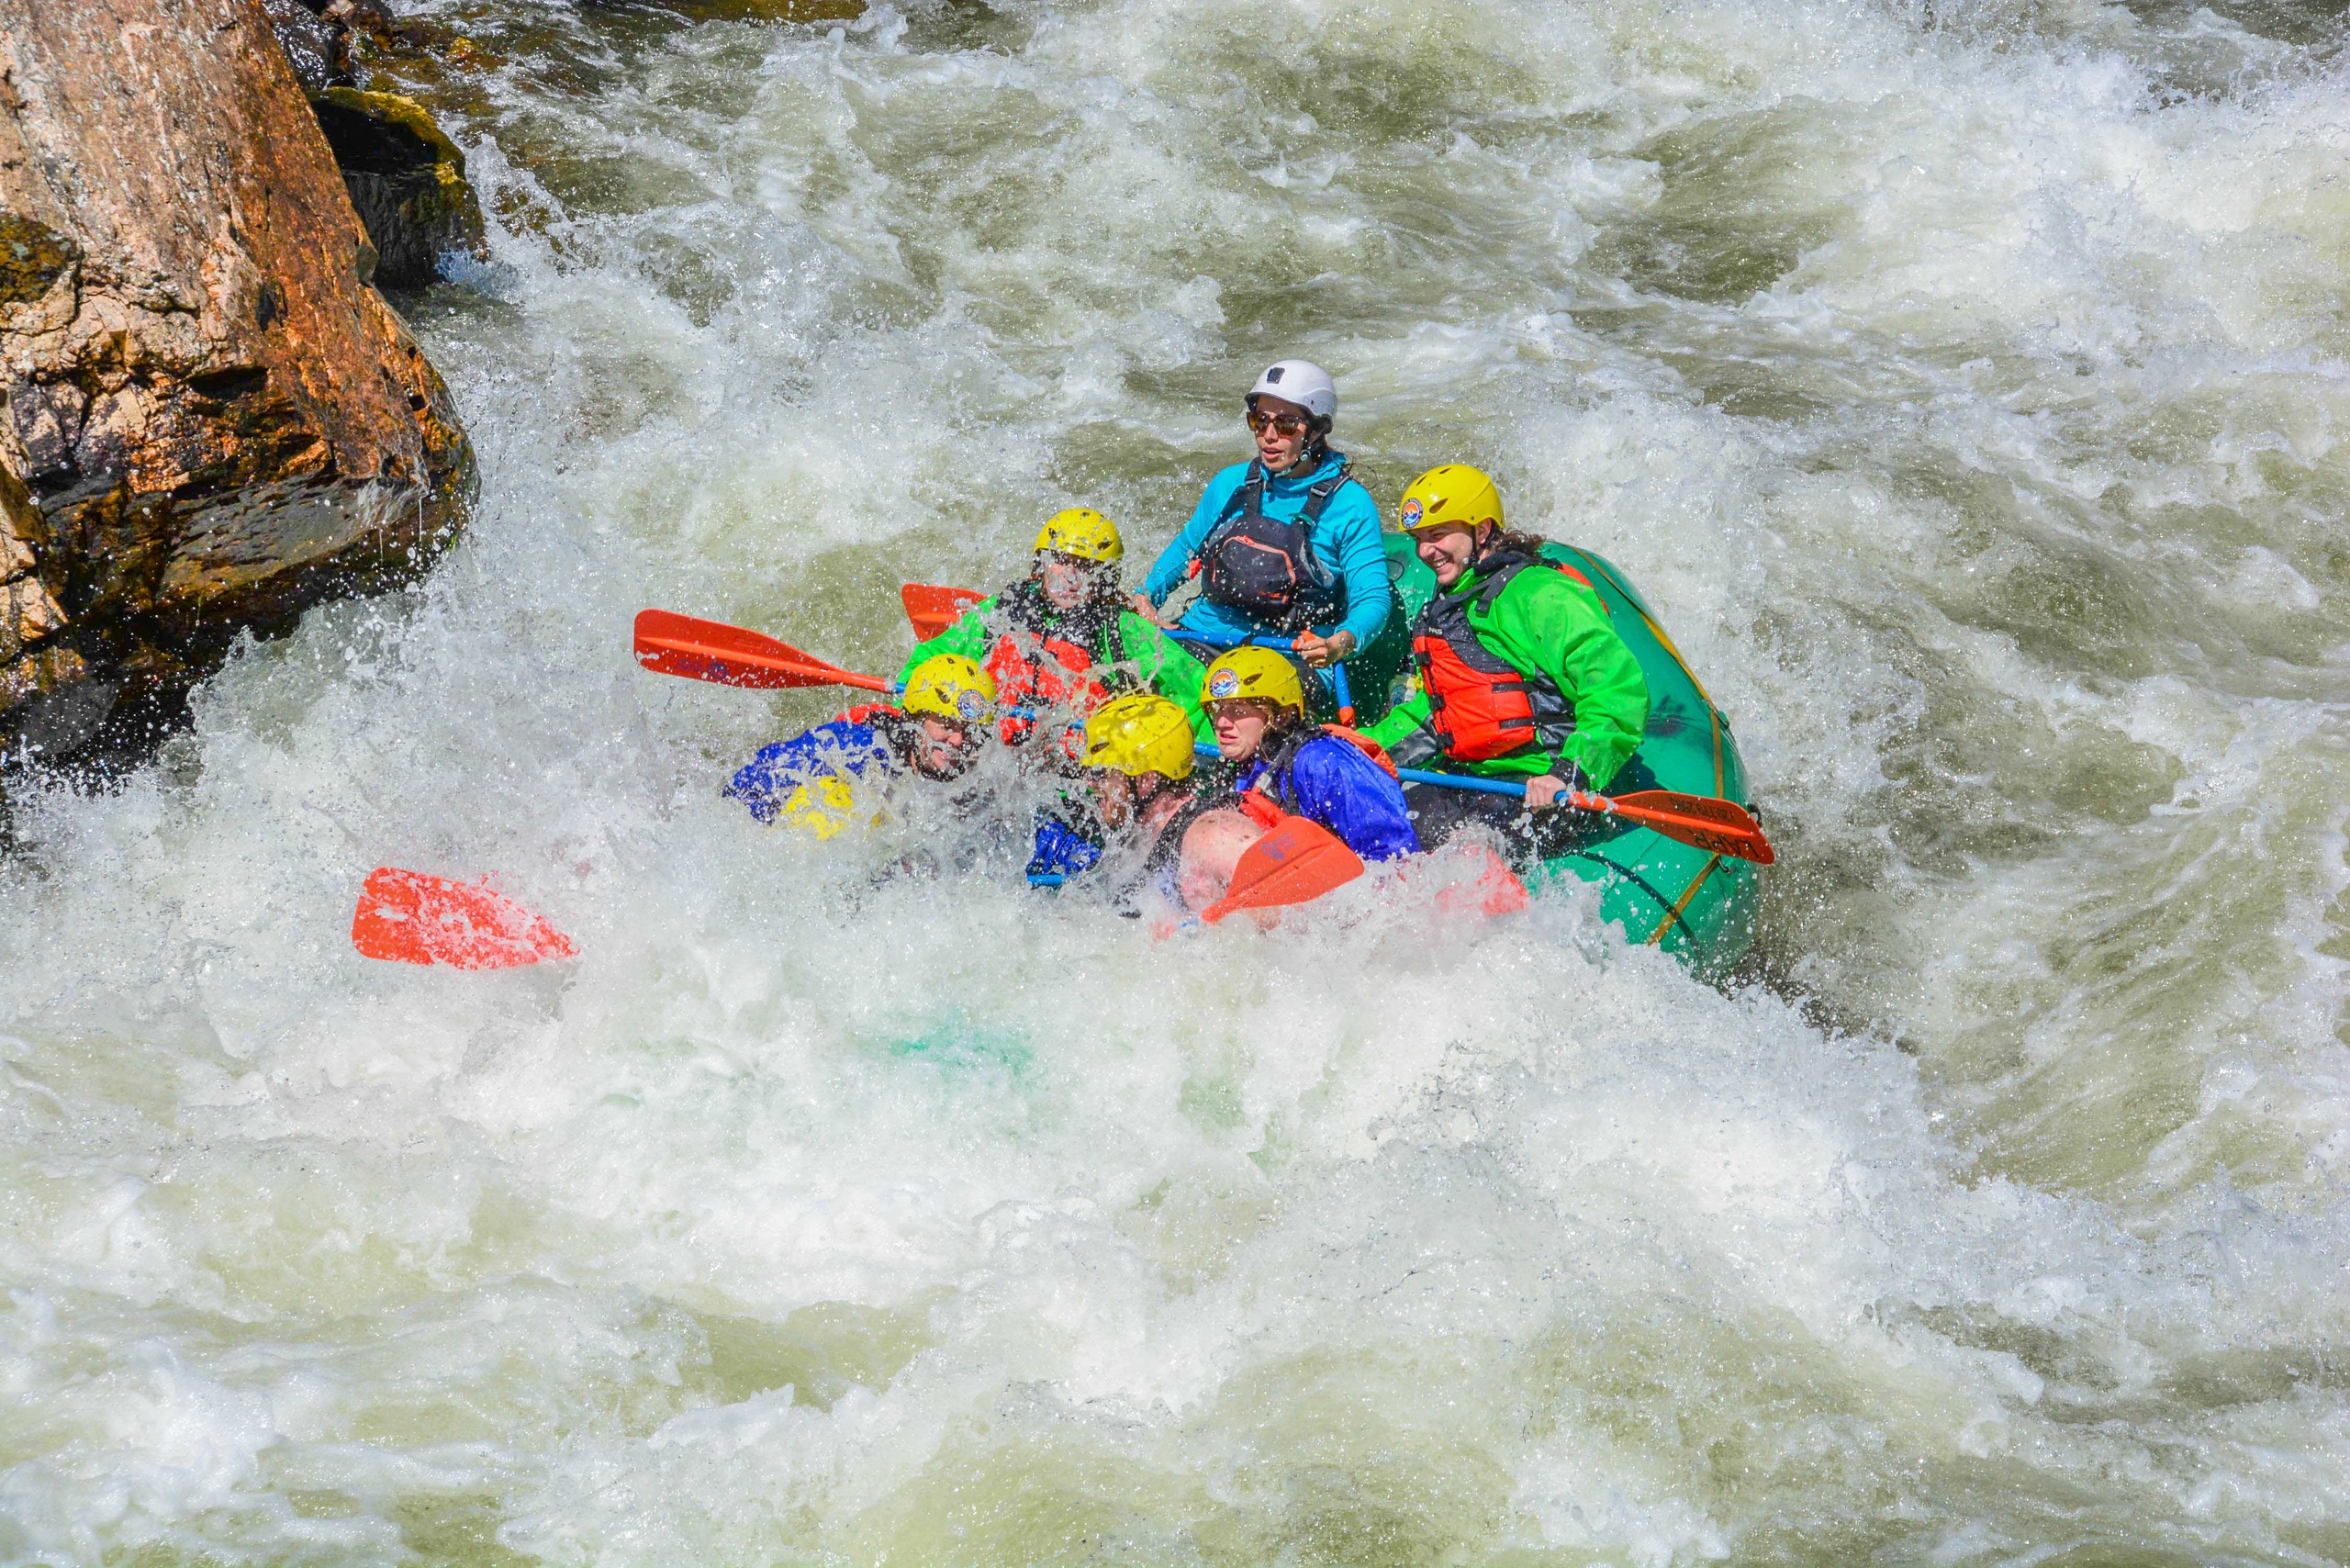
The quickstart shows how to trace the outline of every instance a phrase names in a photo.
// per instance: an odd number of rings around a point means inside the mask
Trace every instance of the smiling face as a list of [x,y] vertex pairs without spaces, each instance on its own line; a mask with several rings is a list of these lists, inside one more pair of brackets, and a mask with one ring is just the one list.
[[1281,474],[1298,463],[1311,433],[1311,420],[1304,407],[1273,396],[1259,394],[1249,419],[1260,463],[1268,473]]
[[1414,547],[1420,560],[1432,571],[1440,588],[1450,588],[1465,574],[1479,550],[1478,532],[1463,525],[1446,524],[1419,529],[1413,533]]

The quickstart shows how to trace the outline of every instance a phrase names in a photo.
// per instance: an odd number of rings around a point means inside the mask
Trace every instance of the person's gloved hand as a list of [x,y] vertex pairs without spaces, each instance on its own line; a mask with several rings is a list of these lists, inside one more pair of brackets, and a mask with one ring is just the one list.
[[1056,887],[1096,864],[1103,854],[1101,846],[1049,816],[1037,823],[1031,859],[1026,868],[1026,878],[1031,886]]

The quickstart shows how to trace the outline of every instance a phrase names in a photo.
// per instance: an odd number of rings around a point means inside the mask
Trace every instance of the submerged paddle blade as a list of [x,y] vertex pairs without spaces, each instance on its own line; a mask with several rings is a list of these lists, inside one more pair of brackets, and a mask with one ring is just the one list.
[[968,610],[987,596],[968,588],[908,583],[902,586],[901,598],[906,614],[919,641],[926,641],[943,634]]
[[576,956],[573,943],[542,918],[484,886],[462,884],[438,877],[391,868],[378,868],[370,873],[363,887],[352,927],[352,945],[363,956],[384,960],[476,969],[509,968]]
[[1358,855],[1326,829],[1304,817],[1289,817],[1248,849],[1240,857],[1225,897],[1203,911],[1201,917],[1211,924],[1239,910],[1281,907],[1308,902],[1363,875],[1366,867]]
[[1505,862],[1471,836],[1454,840],[1435,853],[1454,856],[1465,868],[1474,866],[1474,879],[1440,889],[1435,901],[1439,911],[1451,914],[1472,909],[1490,918],[1522,912],[1531,900],[1524,883]]
[[1719,799],[1652,790],[1614,798],[1613,806],[1616,813],[1709,852],[1768,865],[1775,862],[1775,852],[1751,814],[1734,802]]
[[751,689],[783,689],[838,684],[885,692],[890,685],[878,678],[852,673],[764,634],[749,630],[655,609],[641,610],[634,622],[634,654],[641,666],[657,673]]

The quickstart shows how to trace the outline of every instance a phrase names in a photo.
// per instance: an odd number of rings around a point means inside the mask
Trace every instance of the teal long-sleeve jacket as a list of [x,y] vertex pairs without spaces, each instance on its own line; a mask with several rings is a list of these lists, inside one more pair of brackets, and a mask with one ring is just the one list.
[[[1311,548],[1339,585],[1340,610],[1337,626],[1316,626],[1325,634],[1338,629],[1354,633],[1356,653],[1370,647],[1385,624],[1393,602],[1377,505],[1360,482],[1350,480],[1337,490],[1312,531]],[[1143,591],[1154,605],[1161,605],[1187,577],[1191,564],[1248,477],[1250,465],[1244,463],[1223,469],[1210,480],[1184,529],[1159,553],[1146,579]],[[1281,631],[1201,598],[1189,604],[1178,628],[1218,642],[1237,643],[1255,635]],[[1345,460],[1334,452],[1310,474],[1277,476],[1269,480],[1263,502],[1264,515],[1278,521],[1293,519],[1304,510],[1311,486],[1332,476]]]

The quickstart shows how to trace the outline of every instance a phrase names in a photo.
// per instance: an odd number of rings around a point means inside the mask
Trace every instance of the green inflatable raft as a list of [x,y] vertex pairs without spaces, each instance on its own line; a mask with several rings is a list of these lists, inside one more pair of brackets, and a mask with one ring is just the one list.
[[[1599,885],[1602,914],[1637,943],[1662,946],[1707,980],[1723,976],[1745,955],[1755,931],[1759,869],[1752,862],[1715,855],[1639,828],[1546,862],[1541,880],[1569,876]],[[1637,753],[1666,790],[1747,804],[1747,775],[1729,722],[1683,659],[1649,605],[1613,564],[1588,551],[1553,543],[1544,554],[1580,571],[1593,584],[1647,677],[1651,700],[1645,740]],[[1403,535],[1384,539],[1400,607],[1372,647],[1348,665],[1360,721],[1368,722],[1400,695],[1408,663],[1411,626],[1435,589],[1434,578]]]

